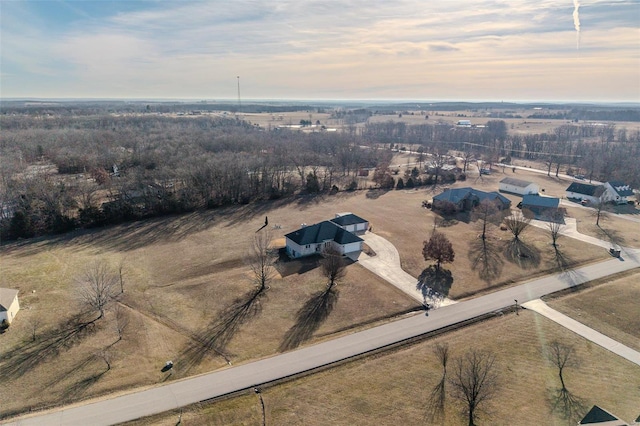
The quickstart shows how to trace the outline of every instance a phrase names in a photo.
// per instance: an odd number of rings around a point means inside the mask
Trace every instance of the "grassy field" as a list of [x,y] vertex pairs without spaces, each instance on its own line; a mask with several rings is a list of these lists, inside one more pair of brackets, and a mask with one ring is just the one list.
[[620,278],[559,298],[553,298],[548,302],[550,306],[602,333],[640,352],[640,316],[638,312],[637,303],[640,298],[640,272],[634,271]]
[[[19,289],[22,308],[8,332],[0,335],[3,356],[0,362],[0,379],[9,385],[0,390],[1,416],[32,408],[65,403],[133,387],[149,385],[218,368],[286,350],[293,344],[302,344],[349,331],[351,327],[366,326],[415,308],[417,303],[357,264],[350,265],[345,283],[339,286],[339,296],[329,315],[317,319],[310,330],[295,327],[324,286],[324,280],[310,262],[281,262],[279,275],[264,298],[247,306],[248,294],[254,287],[244,255],[267,214],[276,239],[306,223],[313,223],[333,217],[336,212],[351,211],[369,220],[374,232],[390,240],[399,249],[404,270],[417,277],[430,265],[421,258],[422,242],[429,237],[436,216],[420,204],[436,193],[423,189],[415,191],[362,191],[228,208],[121,225],[101,230],[81,231],[61,236],[13,243],[1,246],[0,286]],[[532,228],[522,237],[536,255],[535,262],[519,265],[504,259],[503,246],[509,237],[504,231],[492,230],[492,245],[498,269],[487,279],[479,279],[480,269],[471,267],[478,232],[473,223],[460,222],[440,229],[452,240],[457,257],[453,264],[444,266],[452,271],[451,297],[462,297],[537,276],[558,269],[546,231]],[[116,268],[122,261],[126,291],[118,297],[118,305],[130,323],[119,341],[113,311],[92,326],[84,326],[90,315],[78,316],[79,307],[74,290],[74,280],[85,267],[100,258]],[[562,254],[575,265],[608,257],[607,252],[565,238],[560,241]],[[457,184],[495,190],[501,177],[497,174]],[[172,377],[159,371],[168,359],[177,363]],[[203,352],[203,341],[215,336],[219,343]],[[531,173],[531,178],[548,179]],[[48,392],[40,392],[46,383]]]
[[[631,422],[638,415],[640,371],[635,365],[587,341],[533,312],[525,311],[518,316],[508,314],[406,347],[356,361],[290,382],[262,389],[267,424],[290,425],[399,425],[433,424],[456,425],[467,424],[459,415],[459,406],[451,399],[447,400],[444,421],[432,421],[427,415],[427,402],[431,390],[441,377],[441,370],[432,351],[436,343],[448,343],[453,359],[470,348],[493,351],[496,355],[500,373],[500,387],[488,414],[481,416],[479,424],[504,425],[575,425],[594,403]],[[249,392],[243,396],[209,404],[200,404],[183,410],[182,422],[191,425],[229,425],[260,424],[262,415],[258,396]],[[556,368],[546,359],[545,350],[554,339],[574,346],[580,367],[565,369],[566,386],[576,399],[572,415],[567,419],[559,408],[553,409],[559,384]],[[179,413],[171,412],[158,416],[129,423],[133,425],[175,425]]]

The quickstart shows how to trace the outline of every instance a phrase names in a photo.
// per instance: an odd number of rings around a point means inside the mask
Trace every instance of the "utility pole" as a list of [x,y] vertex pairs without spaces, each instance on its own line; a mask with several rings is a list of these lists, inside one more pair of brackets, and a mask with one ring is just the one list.
[[240,85],[240,76],[237,76],[237,88],[238,106],[238,112],[240,112],[241,108],[241,104]]

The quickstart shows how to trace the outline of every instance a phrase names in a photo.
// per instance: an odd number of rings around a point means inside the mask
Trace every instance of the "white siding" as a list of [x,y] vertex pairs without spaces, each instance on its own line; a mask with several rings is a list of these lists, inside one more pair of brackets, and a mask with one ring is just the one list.
[[9,310],[0,312],[0,322],[2,322],[2,320],[6,319],[8,323],[11,323],[19,309],[19,302],[17,296],[16,296],[13,301],[11,305],[7,308]]
[[518,186],[512,185],[505,183],[500,183],[498,188],[502,191],[512,193],[520,195],[535,194],[539,192],[539,188],[537,184],[532,183],[525,187]]
[[590,202],[590,203],[597,204],[601,201],[598,197],[595,197],[583,194],[567,191],[567,198],[571,198],[575,199],[586,200]]
[[342,254],[354,252],[362,250],[362,242],[353,242],[355,243],[351,243],[344,245],[341,251]]

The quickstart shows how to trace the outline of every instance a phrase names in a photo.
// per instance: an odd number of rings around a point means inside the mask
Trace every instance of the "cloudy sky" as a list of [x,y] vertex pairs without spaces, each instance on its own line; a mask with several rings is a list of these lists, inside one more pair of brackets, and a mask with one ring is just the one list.
[[238,75],[243,99],[357,99],[613,101],[640,101],[640,0],[339,0],[78,1],[0,1],[1,31],[0,93],[1,97],[236,99]]

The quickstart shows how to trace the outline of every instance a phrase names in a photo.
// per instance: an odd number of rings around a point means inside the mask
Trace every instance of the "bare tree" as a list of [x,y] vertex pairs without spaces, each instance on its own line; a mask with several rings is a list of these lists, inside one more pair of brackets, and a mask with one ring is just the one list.
[[251,249],[250,267],[253,274],[253,280],[257,287],[259,294],[268,288],[268,285],[275,275],[275,271],[274,263],[276,259],[276,255],[270,246],[271,242],[271,233],[266,229],[255,235]]
[[332,247],[328,247],[322,252],[323,258],[321,261],[321,268],[322,274],[328,279],[327,288],[332,289],[334,285],[346,276],[346,263],[339,251]]
[[442,344],[438,343],[434,348],[433,352],[442,367],[442,376],[440,381],[432,389],[429,399],[429,416],[433,422],[442,419],[445,412],[446,392],[447,368],[449,357],[449,347],[447,343]]
[[564,227],[563,223],[557,220],[550,220],[547,225],[548,229],[549,229],[552,240],[552,244],[554,248],[557,248],[557,241],[559,237],[561,232]]
[[118,275],[120,287],[120,294],[124,293],[124,272],[125,260],[126,259],[122,258],[119,263],[118,266]]
[[600,220],[604,221],[608,218],[609,206],[604,200],[600,199],[595,205],[591,215],[596,218],[596,226],[600,226]]
[[558,368],[558,373],[563,391],[567,389],[564,380],[563,373],[565,368],[577,367],[579,363],[575,354],[575,348],[571,345],[567,345],[557,341],[552,341],[549,346],[549,350],[546,357]]
[[36,341],[37,333],[38,329],[40,328],[42,324],[42,320],[40,316],[32,316],[29,321],[29,325],[32,337],[32,341],[34,342]]
[[498,376],[495,359],[495,355],[491,352],[487,352],[471,349],[463,356],[456,359],[450,383],[453,389],[453,396],[464,405],[463,412],[468,421],[468,426],[474,426],[480,412],[485,410],[495,396],[498,390]]
[[500,211],[494,202],[487,199],[485,199],[478,205],[472,210],[472,219],[479,221],[482,230],[482,234],[481,236],[482,240],[486,240],[486,236],[487,228],[488,224],[498,224],[500,220],[500,216],[499,213]]
[[118,334],[118,341],[122,340],[125,331],[129,323],[129,318],[125,310],[120,304],[116,304],[114,309],[115,325],[116,330]]
[[520,235],[527,229],[531,222],[531,218],[519,211],[514,212],[503,220],[504,223],[514,236],[514,240],[519,240]]
[[81,275],[77,279],[77,294],[81,302],[91,309],[99,312],[99,316],[96,320],[101,319],[104,315],[105,310],[111,301],[115,293],[115,287],[118,281],[118,276],[111,269],[105,261],[101,260],[95,262],[87,267]]
[[436,260],[436,270],[439,271],[441,263],[449,263],[454,261],[455,254],[451,243],[445,235],[439,232],[434,232],[428,241],[424,241],[423,246],[423,256],[426,261],[431,260]]

